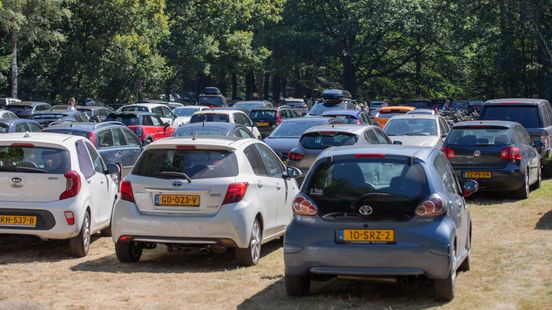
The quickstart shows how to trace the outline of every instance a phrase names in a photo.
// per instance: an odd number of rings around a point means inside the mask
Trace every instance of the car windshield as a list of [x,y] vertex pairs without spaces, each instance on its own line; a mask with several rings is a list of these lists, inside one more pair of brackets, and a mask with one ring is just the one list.
[[350,213],[359,214],[355,211],[361,205],[369,205],[375,209],[375,216],[381,216],[387,213],[398,213],[413,216],[413,211],[423,199],[429,196],[429,187],[423,167],[417,162],[411,163],[410,159],[401,157],[356,158],[327,160],[314,167],[314,172],[305,187],[305,192],[318,206],[319,215],[323,217],[331,213]]
[[200,96],[198,99],[198,100],[199,105],[212,106],[223,106],[224,104],[224,102],[222,98],[217,96]]
[[229,116],[226,114],[219,114],[209,113],[207,114],[194,114],[191,118],[190,123],[205,122],[229,122]]
[[182,108],[177,108],[173,110],[177,117],[185,117],[192,116],[194,113],[199,111],[199,108],[188,107]]
[[121,111],[126,112],[149,112],[148,108],[143,106],[138,106],[130,105],[132,106],[127,106],[122,108]]
[[300,144],[307,149],[316,149],[320,150],[325,149],[329,147],[335,146],[339,146],[354,145],[358,140],[358,136],[354,134],[341,132],[329,132],[318,132],[308,133],[302,136],[300,140]]
[[518,122],[526,128],[538,128],[542,127],[542,123],[540,119],[538,108],[537,106],[527,105],[517,105],[506,104],[502,105],[488,105],[485,109],[483,113],[480,118],[482,120],[501,120],[505,121]]
[[276,111],[270,110],[254,110],[249,115],[251,120],[255,122],[258,121],[272,121],[276,119]]
[[227,129],[218,127],[212,127],[206,126],[202,127],[198,126],[190,127],[181,126],[175,131],[175,136],[180,137],[203,136],[226,136]]
[[480,145],[508,145],[512,143],[507,128],[493,127],[488,128],[453,128],[447,137],[446,142],[447,145],[471,146]]
[[106,117],[105,121],[113,121],[120,122],[127,126],[138,125],[140,125],[140,118],[134,115],[110,115]]
[[310,115],[321,115],[324,111],[332,109],[332,110],[337,109],[347,109],[347,104],[344,102],[336,104],[322,103],[318,103],[313,106],[309,112]]
[[59,174],[66,174],[70,169],[69,151],[55,148],[22,146],[12,145],[10,146],[0,146],[0,172],[15,172],[36,173]]
[[299,138],[306,130],[310,128],[318,125],[322,125],[320,122],[304,121],[302,122],[289,122],[280,124],[270,135],[269,138]]
[[386,126],[384,130],[388,136],[432,136],[437,135],[437,125],[435,119],[404,119],[391,119]]
[[260,102],[238,102],[233,106],[236,108],[251,110],[255,108],[262,107],[264,106],[264,103]]
[[200,150],[168,149],[153,149],[151,150],[146,150],[140,158],[132,172],[135,175],[150,177],[168,179],[175,179],[175,173],[184,173],[191,179],[201,179],[231,177],[237,176],[238,172],[238,165],[236,156],[233,152],[221,150]]

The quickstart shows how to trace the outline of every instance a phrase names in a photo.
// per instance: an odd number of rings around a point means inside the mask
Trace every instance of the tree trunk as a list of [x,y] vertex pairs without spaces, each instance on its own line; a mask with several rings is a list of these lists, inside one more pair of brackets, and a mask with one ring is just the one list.
[[284,79],[283,77],[281,81],[282,89],[282,96],[283,98],[287,98],[288,97],[287,90],[287,79],[285,76]]
[[172,91],[172,79],[170,79],[165,82],[165,94],[166,100],[164,101],[170,102],[170,98]]
[[18,96],[18,74],[17,53],[17,39],[15,34],[13,34],[12,37],[12,54],[11,75],[11,96],[15,98],[19,97]]
[[415,74],[416,92],[417,96],[422,97],[422,90],[421,86],[423,82],[422,83],[421,77],[422,65],[421,54],[420,56],[419,52],[415,58]]
[[265,72],[264,77],[264,83],[263,96],[265,100],[269,100],[269,94],[270,78],[270,74],[269,72]]
[[238,94],[238,87],[237,74],[238,73],[234,72],[232,74],[232,100],[237,100]]
[[255,79],[254,72],[251,70],[250,70],[246,72],[245,81],[246,79],[246,99],[249,100],[253,99],[254,95],[254,94],[256,91]]
[[281,82],[280,77],[278,74],[275,74],[272,79],[272,96],[275,103],[278,104],[280,100],[280,90],[281,92],[280,85],[281,85],[280,82]]
[[347,90],[351,93],[353,97],[356,96],[357,85],[356,84],[356,69],[353,63],[351,55],[345,55],[341,57],[343,66],[342,87]]

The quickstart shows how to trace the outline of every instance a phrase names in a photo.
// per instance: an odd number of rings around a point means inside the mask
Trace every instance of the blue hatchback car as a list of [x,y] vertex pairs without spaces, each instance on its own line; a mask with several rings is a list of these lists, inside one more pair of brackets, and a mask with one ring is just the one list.
[[424,276],[434,280],[437,300],[450,301],[454,295],[454,286],[457,270],[464,271],[469,270],[469,255],[472,226],[469,210],[463,198],[478,190],[478,183],[469,179],[461,187],[447,159],[437,149],[388,145],[331,148],[320,154],[307,175],[300,192],[293,203],[294,218],[286,232],[284,246],[286,291],[292,296],[308,295],[311,278],[325,278],[329,276],[362,278],[387,277],[396,279],[411,276]]

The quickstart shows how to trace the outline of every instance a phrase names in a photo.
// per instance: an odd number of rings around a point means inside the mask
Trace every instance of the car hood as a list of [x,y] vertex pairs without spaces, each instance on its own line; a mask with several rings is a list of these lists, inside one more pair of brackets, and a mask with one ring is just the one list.
[[181,123],[189,123],[191,118],[191,116],[180,116],[176,118],[175,121],[177,121]]
[[389,138],[393,141],[398,141],[402,142],[403,145],[422,146],[430,146],[434,147],[439,146],[441,145],[441,141],[440,137],[436,136],[390,136]]
[[267,138],[263,141],[266,143],[276,152],[279,153],[287,154],[291,149],[297,146],[299,139],[300,138]]

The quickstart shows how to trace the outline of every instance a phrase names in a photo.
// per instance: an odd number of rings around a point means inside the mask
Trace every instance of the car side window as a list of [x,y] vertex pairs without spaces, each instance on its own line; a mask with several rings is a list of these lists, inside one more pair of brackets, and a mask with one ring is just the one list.
[[121,129],[119,128],[113,128],[111,129],[113,136],[113,146],[122,146],[126,145],[126,141],[125,141],[123,133]]
[[147,126],[153,126],[152,117],[149,115],[145,115],[144,117],[143,115],[142,125]]
[[439,126],[441,133],[442,134],[443,134],[447,133],[447,129],[444,124],[443,120],[440,117],[438,120]]
[[367,129],[365,133],[365,137],[369,144],[378,144],[378,141],[376,136],[373,130],[371,129]]
[[544,117],[543,121],[543,125],[546,127],[551,126],[552,124],[552,115],[550,114],[552,110],[551,109],[549,104],[546,104],[542,105],[542,112]]
[[86,148],[87,148],[93,163],[94,170],[98,173],[102,173],[103,174],[106,169],[105,168],[102,160],[100,156],[97,152],[95,148],[89,143],[85,142]]
[[239,134],[240,132],[241,137],[246,138],[255,138],[251,133],[246,130],[242,128],[238,128]]
[[255,144],[263,161],[267,170],[269,176],[277,178],[283,178],[283,168],[279,159],[269,148],[262,144]]
[[173,118],[173,114],[169,108],[167,107],[161,107],[163,111],[163,115],[165,115],[162,117],[169,118]]
[[97,135],[96,142],[97,140],[97,146],[100,148],[106,148],[114,146],[113,141],[113,137],[112,133],[110,129],[106,129],[99,132]]
[[241,113],[236,113],[232,116],[234,116],[234,122],[238,124],[240,124],[246,126],[244,117],[243,116]]
[[521,126],[516,126],[515,129],[517,140],[521,143],[525,145],[530,146],[532,145],[531,140],[526,130]]
[[379,144],[389,144],[391,143],[388,138],[386,138],[385,134],[379,129],[378,128],[374,128],[373,130],[377,140],[378,145]]
[[95,173],[94,167],[87,150],[87,148],[82,140],[81,140],[77,142],[76,141],[77,156],[79,164],[79,167],[81,171],[85,178],[86,179],[87,179],[94,175]]
[[22,122],[24,123],[20,123],[16,124],[15,129],[16,132],[24,132],[29,131],[29,129],[26,124],[26,123]]
[[164,115],[163,114],[163,110],[162,112],[161,107],[155,107],[151,109],[152,112],[160,116]]
[[126,138],[128,145],[135,146],[139,146],[141,145],[140,141],[136,136],[130,129],[126,128],[121,128]]
[[42,129],[38,124],[34,123],[28,123],[28,125],[30,129],[31,132],[40,132]]
[[370,124],[370,123],[365,114],[366,113],[360,113],[361,122],[364,124]]
[[151,119],[153,126],[163,126],[163,123],[159,117],[160,116],[151,116]]
[[442,181],[447,191],[454,194],[459,194],[457,187],[456,178],[454,174],[451,170],[447,162],[442,155],[438,155],[434,161],[434,165],[437,170]]
[[253,170],[256,175],[267,175],[267,173],[265,167],[259,154],[255,146],[256,145],[251,145],[246,148],[245,147],[244,153],[248,160]]

